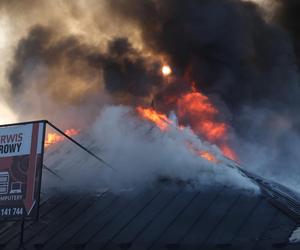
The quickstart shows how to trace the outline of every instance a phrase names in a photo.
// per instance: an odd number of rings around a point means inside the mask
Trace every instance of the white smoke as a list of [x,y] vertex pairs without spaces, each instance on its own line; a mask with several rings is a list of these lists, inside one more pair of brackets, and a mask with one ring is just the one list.
[[[224,185],[240,189],[249,190],[255,193],[258,192],[258,188],[236,170],[228,167],[218,148],[200,140],[189,128],[178,130],[175,126],[164,132],[149,122],[140,119],[132,108],[121,106],[111,106],[104,109],[87,134],[81,134],[77,139],[112,165],[115,171],[106,166],[100,164],[87,154],[72,146],[67,142],[51,147],[47,150],[45,164],[64,178],[63,185],[78,188],[109,188],[115,191],[140,187],[145,187],[155,184],[161,178],[186,182],[196,188],[201,188],[219,185]],[[202,150],[209,151],[215,155],[220,163],[213,163],[201,158],[186,147],[186,140]],[[47,185],[54,184],[50,179],[48,174],[45,180]]]
[[275,110],[266,108],[256,108],[245,107],[241,119],[248,121],[251,126],[248,131],[251,131],[246,139],[240,138],[236,138],[239,142],[238,154],[249,171],[271,180],[275,181],[288,187],[295,190],[299,190],[300,186],[299,178],[300,170],[299,166],[300,158],[299,152],[300,144],[300,138],[297,130],[290,118],[288,110],[284,113],[280,113]]

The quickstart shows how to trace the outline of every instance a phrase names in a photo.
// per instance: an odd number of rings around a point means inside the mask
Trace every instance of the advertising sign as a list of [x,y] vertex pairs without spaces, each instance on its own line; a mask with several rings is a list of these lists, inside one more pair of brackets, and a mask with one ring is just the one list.
[[5,218],[10,219],[36,219],[38,216],[38,210],[40,189],[42,168],[43,164],[43,149],[45,130],[46,125],[44,121],[0,126],[0,220]]

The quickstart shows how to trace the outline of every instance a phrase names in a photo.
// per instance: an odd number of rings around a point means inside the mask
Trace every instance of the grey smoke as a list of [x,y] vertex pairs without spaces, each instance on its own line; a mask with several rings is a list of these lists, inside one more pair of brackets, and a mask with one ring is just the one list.
[[[98,154],[112,165],[116,171],[111,169],[96,161],[90,156],[67,141],[53,146],[45,153],[45,164],[64,178],[63,182],[48,174],[45,183],[47,187],[63,185],[72,189],[94,189],[108,188],[115,192],[120,192],[125,189],[145,188],[155,184],[162,179],[169,180],[175,183],[179,181],[191,188],[203,189],[219,185],[226,185],[236,189],[246,190],[253,194],[259,192],[258,187],[237,171],[225,165],[227,161],[221,154],[218,148],[201,140],[187,128],[181,131],[172,126],[166,133],[161,131],[150,122],[139,119],[132,107],[122,106],[109,106],[104,108],[90,129],[75,138]],[[216,164],[201,158],[186,146],[186,141],[191,142],[200,149],[212,152],[220,162]]]

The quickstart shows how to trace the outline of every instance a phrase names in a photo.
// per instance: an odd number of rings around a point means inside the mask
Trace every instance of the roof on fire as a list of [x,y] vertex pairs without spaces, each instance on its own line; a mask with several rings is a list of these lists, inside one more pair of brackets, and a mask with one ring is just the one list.
[[[128,191],[116,194],[106,190],[96,193],[80,193],[52,192],[52,195],[43,194],[40,206],[40,219],[36,222],[25,222],[24,240],[26,249],[137,249],[251,249],[299,249],[299,245],[293,245],[287,244],[287,240],[296,226],[296,222],[271,205],[262,195],[251,195],[244,191],[240,191],[224,186],[215,189],[203,190],[188,189],[183,185],[161,183],[157,187],[138,192]],[[18,249],[20,233],[20,222],[2,222],[0,230],[0,242],[3,249]]]

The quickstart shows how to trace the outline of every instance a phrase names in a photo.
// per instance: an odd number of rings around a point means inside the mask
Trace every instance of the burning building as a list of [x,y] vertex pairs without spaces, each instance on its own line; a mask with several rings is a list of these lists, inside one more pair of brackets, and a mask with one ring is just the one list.
[[[243,0],[144,0],[40,1],[32,0],[18,1],[0,1],[0,50],[3,60],[0,64],[1,90],[0,106],[3,111],[0,121],[4,123],[9,119],[28,120],[47,119],[62,127],[69,136],[76,136],[92,150],[96,151],[117,169],[117,173],[105,168],[94,170],[96,163],[68,147],[62,137],[49,130],[46,143],[49,167],[63,176],[69,176],[64,182],[65,187],[93,190],[100,190],[99,195],[108,208],[117,209],[130,200],[118,200],[118,206],[112,205],[123,190],[140,189],[165,182],[177,186],[169,191],[151,191],[131,215],[129,206],[121,228],[117,228],[115,220],[118,212],[108,215],[109,220],[95,226],[95,230],[84,223],[91,221],[88,215],[69,228],[66,238],[75,239],[80,230],[71,235],[73,228],[84,226],[93,242],[98,242],[92,232],[99,234],[108,225],[105,247],[110,246],[110,240],[118,237],[120,243],[132,242],[139,237],[151,238],[148,243],[155,249],[161,238],[173,237],[182,242],[187,242],[187,247],[215,242],[216,232],[230,220],[228,216],[240,207],[249,198],[249,205],[224,244],[231,245],[229,239],[243,240],[237,236],[248,219],[259,220],[257,214],[273,214],[286,223],[289,234],[296,224],[260,199],[259,189],[274,196],[275,184],[264,186],[264,180],[254,174],[261,175],[295,189],[299,188],[299,157],[298,150],[300,143],[298,114],[300,105],[298,29],[297,11],[300,5],[292,0],[247,1]],[[188,218],[189,211],[210,211],[210,206],[218,206],[219,202],[225,206],[223,215],[211,213],[213,230],[208,230],[201,244],[194,238],[201,220],[198,212],[186,225],[186,230],[178,234],[176,225]],[[78,207],[61,228],[69,225],[75,215],[85,207],[92,209],[94,215],[101,214],[101,209],[92,205],[97,198],[84,198],[84,203],[70,199]],[[255,236],[261,240],[266,235],[272,234],[271,225],[279,222],[272,217],[263,222],[266,230]],[[167,220],[159,235],[146,234],[148,226],[157,224],[160,219]],[[32,244],[39,244],[39,237],[34,236],[38,227],[33,223],[33,230],[26,240]],[[44,247],[58,237],[46,238],[50,228],[44,230],[42,243]],[[207,195],[213,199],[201,208],[200,201]],[[141,217],[145,219],[144,209],[153,214],[145,220],[134,220]],[[46,180],[47,187],[58,185],[56,181]],[[228,199],[233,202],[225,203],[228,188],[232,191]],[[76,242],[81,246],[88,244],[88,239]],[[187,192],[181,185],[194,189],[191,193]],[[279,225],[282,240],[287,239],[289,235],[283,235]],[[160,200],[169,200],[171,208]],[[283,208],[286,213],[290,213],[292,209]],[[178,244],[171,240],[162,243]],[[250,191],[252,199],[244,194]],[[128,197],[133,201],[140,198]],[[127,235],[120,232],[127,229]],[[167,216],[168,209],[173,212]],[[102,189],[109,188],[109,193]]]
[[[1,52],[5,60],[1,63],[3,117],[22,120],[46,118],[68,129],[72,128],[81,130],[93,123],[106,105],[122,105],[146,109],[151,107],[157,112],[167,116],[173,111],[176,115],[179,126],[188,126],[198,135],[216,145],[229,157],[251,165],[254,171],[282,177],[281,181],[290,184],[288,171],[297,171],[298,154],[293,150],[298,147],[298,111],[299,103],[297,28],[297,18],[291,13],[298,6],[292,1],[269,0],[259,1],[226,0],[200,1],[143,1],[99,1],[91,0],[86,3],[73,3],[61,1],[46,2],[26,1],[1,2]],[[288,165],[288,170],[281,168],[282,164]]]

